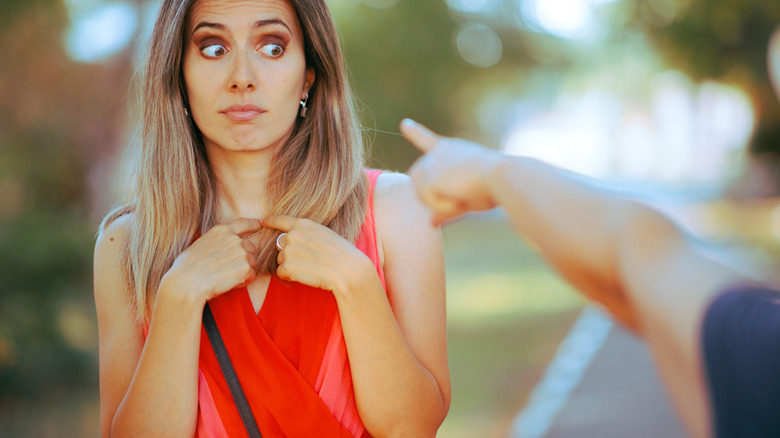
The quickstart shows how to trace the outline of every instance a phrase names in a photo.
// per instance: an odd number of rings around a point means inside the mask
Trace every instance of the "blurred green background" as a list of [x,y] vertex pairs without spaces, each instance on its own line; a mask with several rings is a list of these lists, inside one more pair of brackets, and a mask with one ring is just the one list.
[[[780,225],[773,198],[780,186],[777,159],[780,152],[780,107],[766,75],[766,46],[771,31],[780,21],[780,1],[762,0],[330,0],[330,6],[339,26],[374,165],[404,172],[418,154],[395,133],[402,117],[413,117],[440,132],[479,141],[510,153],[534,155],[575,170],[615,182],[633,193],[644,194],[649,184],[674,203],[702,203],[708,214],[680,216],[709,236],[729,241],[746,239],[772,254]],[[3,437],[98,436],[97,337],[91,281],[91,259],[97,225],[116,199],[122,153],[133,131],[134,92],[131,79],[139,59],[146,56],[139,41],[151,26],[157,5],[155,1],[45,0],[2,0],[0,10],[0,243],[0,432]],[[582,304],[496,211],[445,228],[453,404],[440,437],[503,436]]]

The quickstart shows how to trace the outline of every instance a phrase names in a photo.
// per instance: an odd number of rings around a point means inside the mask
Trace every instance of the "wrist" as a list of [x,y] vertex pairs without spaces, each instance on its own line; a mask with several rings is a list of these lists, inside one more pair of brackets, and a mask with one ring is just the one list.
[[344,263],[344,268],[335,279],[332,291],[340,307],[344,304],[349,303],[354,303],[355,299],[366,294],[367,292],[377,288],[383,290],[373,263],[361,253],[363,256],[360,260],[352,263]]
[[491,151],[490,155],[483,166],[482,173],[483,171],[482,179],[483,183],[482,190],[486,197],[488,202],[495,206],[501,205],[501,192],[506,189],[510,179],[518,171],[514,169],[514,158],[510,157],[498,152]]
[[161,280],[156,296],[153,311],[157,311],[158,306],[169,309],[176,309],[186,314],[196,313],[200,316],[206,303],[206,299],[192,292],[190,288],[176,283],[175,279],[166,274]]

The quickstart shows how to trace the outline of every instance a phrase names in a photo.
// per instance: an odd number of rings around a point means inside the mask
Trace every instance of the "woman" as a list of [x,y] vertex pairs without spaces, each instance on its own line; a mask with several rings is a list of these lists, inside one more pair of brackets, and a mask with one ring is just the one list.
[[[602,184],[592,184],[588,179],[526,157],[510,157],[462,140],[444,138],[407,119],[400,128],[408,140],[426,153],[410,170],[421,199],[434,211],[434,223],[449,221],[469,211],[504,206],[516,227],[532,240],[545,256],[580,292],[605,307],[618,321],[646,338],[661,376],[679,414],[693,437],[780,437],[780,346],[780,294],[776,287],[759,284],[736,266],[717,260],[702,246],[691,242],[683,230],[653,208],[604,190]],[[770,40],[768,61],[775,91],[780,98],[780,27]]]
[[128,204],[107,215],[95,251],[95,292],[100,338],[101,426],[102,436],[242,436],[244,428],[201,322],[205,304],[209,304],[260,431],[266,436],[434,436],[449,407],[450,393],[446,349],[443,265],[440,237],[405,176],[363,170],[362,148],[333,21],[323,0],[165,0],[162,5],[151,40],[143,94],[143,138]]

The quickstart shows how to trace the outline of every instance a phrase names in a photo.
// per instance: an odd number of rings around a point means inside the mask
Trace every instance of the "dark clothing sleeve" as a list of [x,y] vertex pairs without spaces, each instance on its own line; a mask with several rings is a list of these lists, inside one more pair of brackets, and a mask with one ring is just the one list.
[[719,438],[747,438],[780,437],[780,292],[762,286],[742,286],[730,288],[717,296],[711,303],[706,311],[702,327],[702,354],[710,395],[714,437]]

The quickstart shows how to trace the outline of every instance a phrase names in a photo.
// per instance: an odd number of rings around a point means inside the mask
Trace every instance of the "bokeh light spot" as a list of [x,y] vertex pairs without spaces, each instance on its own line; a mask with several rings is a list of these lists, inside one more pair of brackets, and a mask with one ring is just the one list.
[[138,23],[137,13],[134,7],[127,3],[113,3],[94,7],[82,12],[81,10],[72,11],[71,25],[67,31],[64,40],[67,53],[74,61],[89,63],[101,61],[123,49],[131,40],[135,34]]
[[772,231],[776,239],[780,241],[780,204],[772,210],[770,219]]
[[450,8],[460,12],[471,13],[477,13],[492,9],[495,7],[495,0],[447,0],[447,4]]
[[521,0],[521,11],[526,22],[533,30],[545,32],[562,38],[573,39],[583,39],[591,37],[594,33],[595,29],[591,0]]
[[498,35],[488,26],[481,24],[474,24],[461,29],[456,36],[456,44],[457,50],[461,57],[468,63],[475,66],[483,68],[489,67],[495,65],[501,59],[502,53],[502,44]]

